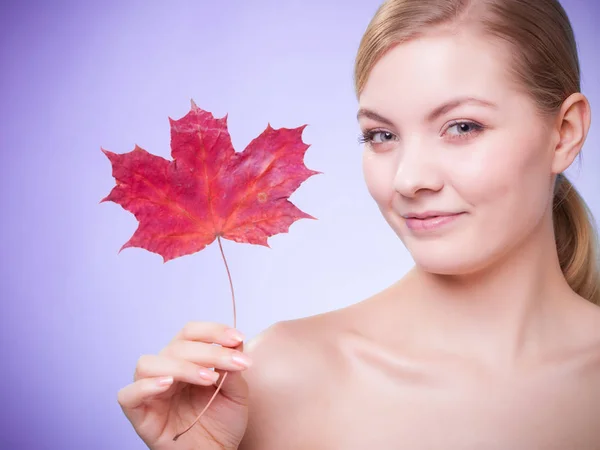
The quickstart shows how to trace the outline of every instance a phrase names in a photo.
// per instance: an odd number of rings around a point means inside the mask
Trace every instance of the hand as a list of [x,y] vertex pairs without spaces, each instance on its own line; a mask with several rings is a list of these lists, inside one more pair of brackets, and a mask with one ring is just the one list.
[[[225,325],[208,322],[190,322],[175,337],[172,342],[157,355],[145,355],[138,359],[133,382],[118,391],[118,401],[124,413],[146,445],[152,450],[175,449],[228,450],[237,448],[245,432],[248,420],[248,386],[240,373],[248,367],[238,362],[246,360],[250,363],[250,358],[243,353],[243,342],[235,338],[236,331]],[[219,393],[197,423],[174,442],[172,438],[192,424],[214,394],[219,377],[225,372],[229,372]]]

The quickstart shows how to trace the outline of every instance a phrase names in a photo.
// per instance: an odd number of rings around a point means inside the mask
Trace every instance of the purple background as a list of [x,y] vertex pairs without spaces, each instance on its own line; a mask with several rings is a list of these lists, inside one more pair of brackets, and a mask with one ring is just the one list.
[[[380,0],[346,2],[318,0],[229,2],[186,1],[54,2],[2,2],[0,9],[0,40],[1,256],[1,332],[0,449],[145,449],[121,412],[116,400],[117,389],[130,382],[135,363],[140,354],[157,352],[189,319],[232,323],[229,286],[216,243],[201,252],[163,264],[160,256],[137,248],[116,252],[138,226],[133,216],[114,203],[98,204],[114,185],[109,162],[99,146],[118,153],[130,151],[136,143],[152,153],[170,159],[168,117],[179,118],[189,110],[190,99],[221,118],[226,112],[235,149],[241,150],[270,123],[276,128],[308,125],[303,136],[310,146],[305,159],[308,167],[325,173],[308,179],[290,198],[301,209],[319,219],[295,222],[287,233],[269,239],[272,249],[224,241],[236,290],[239,327],[249,338],[276,321],[318,313],[357,302],[399,278],[411,265],[410,257],[380,216],[363,183],[352,80],[353,59],[361,36]],[[600,104],[599,20],[600,8],[597,0],[564,0],[579,39],[583,73],[583,90],[594,106]],[[596,215],[600,217],[600,139],[598,126],[591,128],[582,164],[569,172]]]

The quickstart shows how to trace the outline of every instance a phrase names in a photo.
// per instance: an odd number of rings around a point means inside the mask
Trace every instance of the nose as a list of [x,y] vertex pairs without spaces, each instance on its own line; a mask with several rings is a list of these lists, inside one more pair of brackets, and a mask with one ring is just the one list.
[[394,188],[400,195],[410,198],[414,197],[421,192],[436,192],[441,190],[443,186],[443,179],[439,161],[432,148],[427,149],[423,144],[415,141],[411,143],[406,143],[403,149],[402,154],[398,161],[397,169],[394,178]]

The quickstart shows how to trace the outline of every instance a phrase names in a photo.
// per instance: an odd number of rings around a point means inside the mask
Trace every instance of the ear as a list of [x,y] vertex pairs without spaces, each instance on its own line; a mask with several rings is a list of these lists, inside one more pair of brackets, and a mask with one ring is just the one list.
[[563,103],[557,117],[556,125],[559,139],[554,151],[552,166],[552,170],[554,174],[559,174],[566,170],[572,163],[580,152],[589,131],[591,120],[591,108],[588,100],[582,93],[574,93],[567,98]]

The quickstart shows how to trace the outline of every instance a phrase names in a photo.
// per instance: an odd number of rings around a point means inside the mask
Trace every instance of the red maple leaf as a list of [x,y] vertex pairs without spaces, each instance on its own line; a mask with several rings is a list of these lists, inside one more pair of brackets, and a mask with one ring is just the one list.
[[238,242],[268,246],[267,238],[278,233],[287,232],[291,224],[301,218],[316,219],[300,210],[287,199],[307,178],[320,172],[308,169],[302,160],[309,145],[302,143],[301,135],[306,125],[292,129],[273,129],[270,125],[241,152],[234,151],[227,128],[227,115],[220,119],[196,106],[192,100],[190,112],[178,120],[169,119],[171,130],[171,153],[173,162],[151,154],[136,145],[133,151],[119,155],[101,148],[112,163],[112,173],[117,183],[108,196],[101,200],[115,202],[134,214],[140,224],[134,234],[121,248],[138,247],[160,254],[165,261],[200,251],[219,236]]
[[[172,161],[149,153],[138,146],[128,153],[117,154],[101,148],[111,162],[116,185],[100,202],[113,201],[134,214],[140,224],[133,235],[121,248],[138,247],[161,255],[164,262],[181,256],[198,252],[217,239],[229,279],[233,305],[233,327],[236,328],[235,297],[231,278],[221,243],[221,238],[269,247],[267,238],[278,233],[288,232],[290,225],[301,218],[316,219],[300,210],[287,199],[307,178],[320,172],[308,169],[302,160],[309,145],[303,143],[301,135],[306,125],[291,129],[285,128],[273,129],[270,125],[241,152],[234,151],[227,128],[227,116],[217,120],[211,113],[198,108],[192,100],[190,112],[177,121],[170,118]],[[198,421],[217,395],[226,377],[225,373],[211,399],[197,418],[187,429],[175,436],[174,440],[186,432]]]

